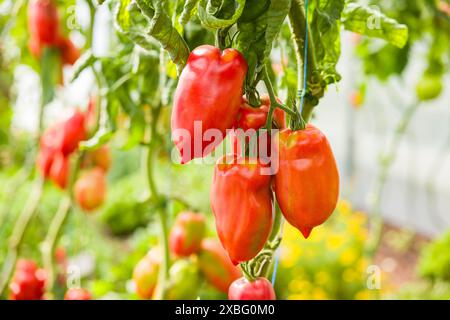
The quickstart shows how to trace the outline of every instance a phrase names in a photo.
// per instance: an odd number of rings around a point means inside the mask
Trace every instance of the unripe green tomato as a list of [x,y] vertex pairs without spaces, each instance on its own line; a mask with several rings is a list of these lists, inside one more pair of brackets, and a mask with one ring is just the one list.
[[443,86],[441,77],[436,75],[424,75],[417,84],[416,89],[417,98],[421,101],[433,100],[439,96],[443,90]]
[[200,281],[201,280],[198,268],[196,264],[189,260],[183,259],[175,262],[170,269],[170,280],[167,289],[165,298],[169,300],[193,300],[197,299]]

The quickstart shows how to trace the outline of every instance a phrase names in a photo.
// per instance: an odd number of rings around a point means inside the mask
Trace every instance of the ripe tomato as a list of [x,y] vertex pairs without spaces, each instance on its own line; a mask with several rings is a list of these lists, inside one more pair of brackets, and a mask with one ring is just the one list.
[[229,300],[276,300],[276,295],[272,285],[266,278],[258,278],[253,281],[250,281],[243,277],[238,279],[232,283],[229,289],[228,296]]
[[43,45],[56,46],[58,42],[60,26],[59,25],[59,18],[57,8],[53,0],[30,0],[28,7],[28,26],[31,37]]
[[46,275],[44,270],[38,268],[34,261],[21,259],[17,263],[14,275],[9,286],[10,292],[10,300],[39,300],[43,299],[44,291],[45,287]]

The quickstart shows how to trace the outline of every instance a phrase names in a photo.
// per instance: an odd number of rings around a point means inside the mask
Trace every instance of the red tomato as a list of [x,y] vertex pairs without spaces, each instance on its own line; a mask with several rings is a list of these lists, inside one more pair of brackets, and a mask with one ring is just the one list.
[[228,289],[232,282],[242,276],[241,271],[237,267],[233,265],[227,253],[218,240],[212,239],[203,239],[201,246],[201,250],[198,255],[198,262],[200,270],[208,282],[217,289],[227,294]]
[[245,278],[240,278],[232,283],[230,287],[228,292],[228,296],[229,300],[276,300],[276,295],[272,285],[266,278],[258,278],[251,282]]
[[[202,45],[192,51],[186,65],[181,74],[175,94],[171,120],[172,138],[181,155],[181,162],[186,163],[195,158],[201,158],[211,153],[218,144],[222,141],[226,134],[226,130],[232,128],[236,120],[242,99],[244,81],[247,70],[247,64],[243,56],[236,49],[227,49],[221,52],[218,48],[208,45]],[[204,136],[205,133],[214,135],[210,137]],[[216,137],[210,129],[215,129]]]
[[34,261],[21,259],[17,263],[14,275],[9,286],[10,292],[10,300],[39,300],[43,299],[46,278],[45,271],[38,268]]
[[31,37],[37,40],[41,45],[56,46],[58,42],[60,26],[59,25],[59,18],[57,8],[55,4],[52,0],[30,0],[28,7],[28,26]]

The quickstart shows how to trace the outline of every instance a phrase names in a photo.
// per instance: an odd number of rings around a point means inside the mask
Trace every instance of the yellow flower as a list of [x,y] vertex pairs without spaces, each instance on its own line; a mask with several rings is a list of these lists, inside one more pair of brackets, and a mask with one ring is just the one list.
[[292,292],[304,292],[310,289],[311,287],[311,283],[305,280],[303,280],[298,278],[291,280],[288,286],[289,291]]
[[353,248],[349,248],[345,250],[344,250],[339,259],[340,263],[345,266],[348,266],[354,263],[357,258],[357,253]]
[[335,234],[330,236],[327,239],[327,247],[332,250],[336,250],[342,246],[345,240],[344,236],[343,235]]
[[314,300],[323,300],[328,299],[328,295],[327,294],[322,288],[317,288],[315,289],[314,290],[312,296]]
[[358,300],[368,300],[373,298],[372,296],[372,292],[369,290],[364,290],[359,292],[355,295],[355,299]]
[[295,293],[297,294],[293,294],[289,295],[287,299],[290,300],[310,300],[311,298],[311,296],[309,294],[305,293]]

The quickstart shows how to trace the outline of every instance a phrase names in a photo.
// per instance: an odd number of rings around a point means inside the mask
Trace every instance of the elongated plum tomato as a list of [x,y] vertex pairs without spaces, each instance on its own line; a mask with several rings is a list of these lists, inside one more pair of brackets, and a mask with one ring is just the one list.
[[300,231],[307,239],[313,228],[325,222],[335,209],[339,194],[339,174],[333,153],[327,139],[323,133],[312,125],[308,125],[304,130],[293,131],[288,128],[278,133],[274,138],[278,139],[277,150],[277,158],[279,162],[279,167],[274,180],[274,189],[279,206],[286,220]]
[[250,281],[245,278],[240,278],[233,282],[230,287],[228,292],[228,296],[229,300],[276,300],[276,295],[272,285],[266,278],[258,278],[253,281]]
[[52,0],[30,0],[28,7],[28,25],[30,36],[41,44],[52,46],[56,46],[59,38],[59,18],[57,8],[55,2]]
[[71,288],[65,293],[64,300],[91,300],[91,296],[90,292],[85,289],[79,288]]
[[34,261],[21,259],[17,263],[14,275],[9,286],[10,292],[10,300],[39,300],[43,299],[45,283],[46,279],[46,275],[44,270],[38,268]]
[[218,240],[214,239],[203,239],[201,246],[201,250],[198,255],[198,265],[203,275],[209,283],[217,289],[227,294],[229,287],[233,281],[241,277],[242,274],[238,267],[234,266],[226,252]]
[[[172,138],[181,155],[181,162],[186,163],[195,158],[200,158],[210,154],[219,143],[224,139],[227,129],[231,129],[235,123],[242,99],[243,85],[247,70],[247,64],[243,56],[236,49],[227,49],[222,52],[217,48],[209,45],[203,45],[192,50],[186,65],[181,74],[175,94],[171,122]],[[213,131],[209,129],[217,129]]]
[[135,284],[136,288],[136,292],[139,297],[143,299],[151,299],[157,284],[159,268],[161,263],[161,251],[157,248],[153,248],[137,263],[133,271],[133,280]]
[[186,257],[198,252],[201,246],[201,242],[204,236],[205,230],[205,220],[203,215],[191,212],[183,212],[178,215],[173,228],[170,233],[169,244],[171,251],[177,256],[182,257]]
[[271,177],[268,167],[255,159],[243,158],[233,155],[227,155],[218,160],[215,169],[210,194],[211,206],[214,214],[216,227],[219,237],[223,246],[228,253],[231,260],[235,265],[254,258],[263,247],[268,238],[273,223],[272,204]]
[[106,179],[104,171],[100,168],[97,167],[84,172],[81,176],[76,182],[74,188],[75,198],[82,209],[86,211],[91,211],[96,209],[102,205],[104,201],[106,194]]

